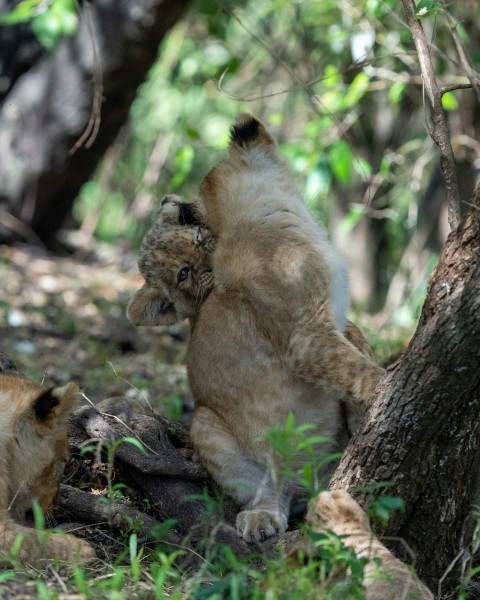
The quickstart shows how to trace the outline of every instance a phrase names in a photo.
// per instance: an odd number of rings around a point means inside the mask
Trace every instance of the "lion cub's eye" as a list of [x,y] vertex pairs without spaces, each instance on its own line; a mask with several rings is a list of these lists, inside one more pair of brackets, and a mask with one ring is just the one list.
[[184,281],[188,278],[189,273],[189,269],[188,267],[184,267],[178,272],[177,279],[178,283],[180,283]]

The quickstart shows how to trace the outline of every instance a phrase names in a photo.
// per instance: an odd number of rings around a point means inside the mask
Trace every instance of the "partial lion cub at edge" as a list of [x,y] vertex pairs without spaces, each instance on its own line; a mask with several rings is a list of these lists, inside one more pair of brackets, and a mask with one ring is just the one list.
[[[214,168],[203,181],[197,206],[203,222],[208,224],[208,234],[199,227],[167,226],[159,221],[146,236],[138,264],[146,282],[130,303],[127,316],[137,325],[169,324],[193,311],[192,333],[187,355],[189,379],[195,403],[191,434],[196,454],[215,480],[244,507],[237,517],[237,531],[247,540],[261,540],[286,529],[291,498],[297,491],[294,483],[279,484],[270,466],[275,460],[270,444],[262,440],[270,429],[283,426],[289,413],[294,413],[296,424],[313,423],[317,427],[311,434],[336,439],[342,427],[341,402],[349,403],[351,413],[362,419],[383,369],[347,338],[348,280],[344,263],[328,241],[325,230],[310,215],[274,142],[261,123],[249,115],[240,115],[232,131],[229,159]],[[210,254],[204,244],[213,235],[214,249]],[[200,283],[209,279],[204,291]]]
[[[379,540],[373,533],[365,513],[354,499],[345,490],[335,490],[331,492],[323,492],[309,502],[307,521],[315,532],[332,531],[337,535],[342,537],[342,541],[345,546],[353,548],[357,557],[364,557],[370,559],[365,568],[364,576],[365,596],[366,600],[433,600],[434,596],[426,586],[416,577],[411,572],[407,566],[394,556]],[[381,559],[380,566],[375,559]]]
[[18,558],[24,562],[35,563],[40,559],[57,557],[62,560],[88,560],[96,557],[93,547],[87,542],[68,534],[46,533],[43,542],[35,529],[24,526],[26,512],[31,509],[33,499],[37,500],[43,511],[47,512],[53,504],[58,492],[60,478],[69,455],[67,433],[69,416],[81,397],[78,387],[73,382],[61,387],[47,389],[40,385],[17,374],[0,373],[0,556],[8,556],[15,540],[20,534],[23,538]]

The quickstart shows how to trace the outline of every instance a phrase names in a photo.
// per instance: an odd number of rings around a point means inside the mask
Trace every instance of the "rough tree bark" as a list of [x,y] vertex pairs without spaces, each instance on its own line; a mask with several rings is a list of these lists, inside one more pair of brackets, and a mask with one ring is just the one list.
[[[406,511],[392,519],[384,533],[403,537],[418,557],[416,565],[421,577],[430,583],[433,589],[456,557],[459,564],[469,558],[468,549],[473,530],[472,506],[480,501],[480,322],[480,188],[478,187],[467,215],[457,230],[451,233],[445,245],[437,268],[430,280],[427,296],[418,328],[406,352],[390,370],[377,390],[373,409],[366,428],[353,438],[332,480],[331,487],[353,490],[388,480],[393,484],[388,493],[402,497],[406,504]],[[365,505],[367,493],[363,491],[358,495]]]
[[[6,26],[0,28],[0,242],[10,241],[14,236],[51,246],[56,232],[64,221],[81,186],[88,178],[126,120],[137,88],[142,82],[157,56],[158,46],[167,31],[183,14],[189,0],[95,0],[90,4],[79,4],[80,24],[76,35],[64,38],[50,53],[41,48],[27,25]],[[12,0],[0,0],[0,12],[5,12],[16,3]],[[84,137],[83,142],[77,149],[76,144]]]

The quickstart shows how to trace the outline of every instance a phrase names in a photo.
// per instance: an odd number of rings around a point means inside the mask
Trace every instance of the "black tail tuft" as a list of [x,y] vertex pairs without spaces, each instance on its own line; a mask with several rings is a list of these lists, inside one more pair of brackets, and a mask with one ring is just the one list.
[[247,148],[250,142],[251,142],[257,138],[259,132],[260,124],[255,118],[251,117],[249,119],[245,119],[240,123],[234,125],[231,129],[231,143],[243,148]]

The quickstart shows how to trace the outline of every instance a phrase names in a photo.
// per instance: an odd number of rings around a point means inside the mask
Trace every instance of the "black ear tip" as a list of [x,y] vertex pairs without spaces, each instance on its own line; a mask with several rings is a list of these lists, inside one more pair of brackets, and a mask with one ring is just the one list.
[[18,373],[17,367],[16,366],[13,360],[12,360],[5,354],[0,350],[0,373]]
[[242,114],[237,117],[236,121],[231,130],[231,142],[239,146],[244,147],[246,146],[258,136],[260,125],[259,121],[249,114]]
[[53,387],[41,393],[39,397],[35,401],[34,407],[36,418],[40,421],[44,421],[47,419],[53,408],[59,404],[59,400],[54,396],[52,395]]

